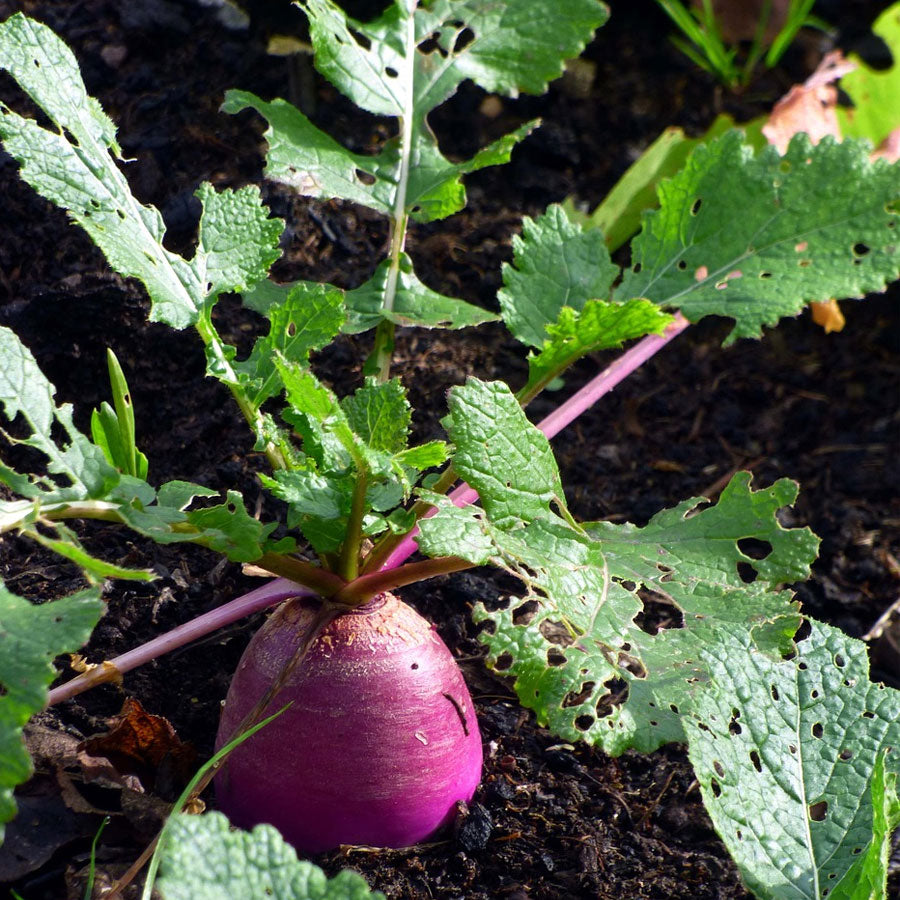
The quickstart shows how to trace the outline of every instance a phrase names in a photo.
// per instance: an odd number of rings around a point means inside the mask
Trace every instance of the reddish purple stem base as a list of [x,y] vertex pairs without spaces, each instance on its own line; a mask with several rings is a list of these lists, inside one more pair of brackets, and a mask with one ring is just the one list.
[[[122,674],[244,617],[293,597],[309,596],[313,594],[311,590],[282,578],[277,578],[268,583],[106,663],[117,673]],[[690,322],[677,312],[674,319],[662,336],[652,335],[643,339],[623,354],[540,423],[538,427],[549,439],[556,435],[684,330]],[[96,684],[111,680],[88,672],[50,691],[49,705],[65,700]],[[418,528],[412,530],[384,562],[381,571],[398,567],[417,550],[415,538]],[[477,491],[462,483],[449,494],[450,499],[459,507],[475,502],[478,498]],[[434,509],[425,515],[434,515]]]

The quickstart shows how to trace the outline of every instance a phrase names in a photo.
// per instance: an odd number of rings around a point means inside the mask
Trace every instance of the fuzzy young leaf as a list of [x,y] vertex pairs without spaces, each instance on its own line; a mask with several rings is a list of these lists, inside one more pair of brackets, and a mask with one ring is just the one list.
[[16,809],[12,790],[31,776],[31,765],[22,737],[22,729],[32,715],[44,708],[47,702],[47,689],[56,674],[52,662],[57,655],[78,650],[87,641],[103,610],[98,590],[88,590],[48,603],[36,605],[8,591],[0,581],[0,842],[3,836],[3,824],[14,817]]
[[556,322],[546,325],[545,330],[547,337],[538,353],[529,353],[529,378],[519,395],[527,397],[547,384],[578,359],[591,352],[621,347],[624,341],[652,334],[662,334],[672,318],[650,301],[642,299],[632,299],[621,305],[600,300],[588,300],[579,312],[568,306],[563,307]]
[[[897,818],[897,804],[883,795],[878,812],[873,814],[873,780],[880,758],[894,784],[900,764],[900,692],[869,682],[866,646],[833,628],[813,621],[810,636],[797,643],[797,653],[791,660],[771,659],[749,644],[740,629],[722,628],[717,639],[701,652],[711,676],[708,684],[697,694],[685,722],[691,757],[709,813],[750,888],[760,898],[820,900],[826,887],[846,897],[884,896],[885,867],[854,867],[862,853],[883,861],[890,839],[890,821]],[[862,888],[874,874],[881,886],[874,894]],[[873,829],[876,817],[882,821],[879,829]]]
[[564,503],[562,484],[552,451],[545,437],[527,423],[521,408],[507,386],[500,382],[485,383],[471,377],[465,385],[452,390],[449,396],[449,433],[457,448],[453,463],[461,477],[477,490],[492,522],[500,528],[516,520],[529,520],[550,514],[551,503]]
[[783,158],[770,146],[754,156],[739,132],[729,132],[717,141],[697,147],[680,174],[660,186],[660,209],[646,214],[642,233],[633,241],[633,262],[616,294],[619,299],[646,297],[663,306],[679,308],[692,322],[711,314],[734,318],[735,327],[729,339],[759,336],[762,325],[773,325],[783,316],[796,314],[810,301],[855,297],[882,289],[900,274],[900,255],[895,235],[900,197],[900,168],[880,160],[869,162],[867,146],[854,140],[838,144],[827,138],[812,147],[806,135],[796,135]]
[[328,285],[298,282],[280,294],[280,300],[266,305],[264,312],[270,323],[269,333],[257,340],[248,359],[234,364],[234,369],[257,406],[281,392],[283,384],[274,360],[276,356],[288,362],[308,366],[310,352],[325,347],[341,329],[346,317],[342,294],[339,290]]
[[333,553],[339,550],[345,536],[347,518],[350,514],[354,479],[351,475],[321,474],[313,470],[277,471],[273,477],[260,475],[260,479],[272,494],[288,504],[287,525],[292,528],[299,527],[306,539],[318,553]]
[[611,260],[602,233],[596,229],[583,231],[580,225],[572,223],[561,206],[550,206],[537,220],[524,218],[522,236],[513,237],[514,265],[503,264],[504,288],[497,293],[505,323],[515,337],[531,347],[542,348],[547,337],[547,327],[557,321],[564,306],[580,312],[589,300],[606,299],[620,270]]
[[411,416],[411,409],[406,398],[406,392],[398,378],[380,385],[374,378],[367,378],[365,384],[353,394],[343,399],[341,404],[350,426],[361,439],[374,449],[393,454],[406,449]]
[[289,504],[288,525],[299,527],[318,553],[336,552],[344,540],[358,477],[366,481],[364,521],[366,534],[377,534],[401,520],[375,514],[389,511],[409,496],[419,471],[446,460],[447,450],[442,441],[406,448],[411,414],[405,390],[397,379],[381,384],[370,378],[353,394],[340,400],[303,367],[279,359],[276,364],[286,387],[291,409],[283,414],[302,437],[307,469],[277,473],[263,481],[274,494]]
[[205,293],[214,295],[224,292],[247,290],[266,278],[270,267],[281,255],[277,245],[285,225],[281,220],[269,218],[267,209],[262,203],[258,187],[250,185],[235,191],[227,189],[217,193],[210,183],[203,183],[196,192],[203,208],[200,221],[198,247],[192,265]]
[[358,873],[346,869],[329,879],[321,869],[310,862],[297,860],[296,851],[284,841],[276,829],[268,825],[259,825],[250,832],[231,829],[225,815],[213,812],[198,816],[179,814],[170,822],[167,838],[161,852],[160,874],[155,887],[164,900],[232,900],[238,898],[272,897],[276,900],[384,900],[384,894],[371,891]]
[[349,314],[345,332],[353,334],[373,328],[384,319],[403,326],[459,329],[498,320],[496,315],[464,301],[439,294],[426,286],[416,277],[410,257],[404,253],[400,257],[395,298],[392,311],[385,311],[382,306],[390,269],[390,260],[385,260],[379,265],[371,279],[359,287],[346,292],[345,298]]

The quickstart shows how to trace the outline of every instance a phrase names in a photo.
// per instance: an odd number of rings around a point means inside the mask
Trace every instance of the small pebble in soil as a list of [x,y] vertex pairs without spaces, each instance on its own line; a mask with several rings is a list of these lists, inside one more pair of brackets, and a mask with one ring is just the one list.
[[454,837],[459,847],[467,853],[472,853],[480,851],[486,847],[492,833],[493,823],[488,810],[481,804],[476,802],[469,807],[467,812],[463,813],[454,826]]

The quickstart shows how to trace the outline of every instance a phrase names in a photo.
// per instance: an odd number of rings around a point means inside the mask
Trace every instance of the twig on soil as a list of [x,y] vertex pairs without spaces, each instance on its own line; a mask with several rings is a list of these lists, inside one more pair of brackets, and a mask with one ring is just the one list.
[[881,637],[886,627],[890,621],[900,610],[900,595],[879,617],[870,629],[860,638],[864,641],[870,641]]

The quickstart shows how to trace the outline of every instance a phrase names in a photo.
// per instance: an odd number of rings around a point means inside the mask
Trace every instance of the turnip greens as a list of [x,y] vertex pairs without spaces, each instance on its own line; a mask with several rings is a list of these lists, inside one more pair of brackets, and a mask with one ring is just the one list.
[[[374,22],[355,22],[329,0],[305,0],[318,70],[361,109],[397,119],[397,130],[374,157],[350,152],[288,103],[230,90],[224,111],[254,110],[268,120],[265,175],[311,197],[352,201],[383,213],[390,221],[389,253],[367,283],[347,292],[326,284],[268,281],[284,224],[270,217],[257,187],[221,191],[203,183],[197,247],[189,260],[165,249],[162,215],[134,198],[123,175],[114,124],[87,93],[72,54],[48,28],[19,14],[0,24],[0,62],[49,119],[47,127],[0,104],[0,137],[27,182],[86,230],[118,273],[141,280],[150,298],[150,318],[176,329],[195,328],[205,349],[208,374],[227,385],[272,468],[262,485],[285,504],[285,522],[259,522],[238,494],[178,481],[155,485],[135,444],[134,417],[121,369],[111,360],[115,404],[96,413],[93,440],[80,432],[31,354],[11,330],[0,326],[0,402],[9,424],[4,438],[42,453],[46,467],[31,474],[0,462],[0,530],[29,537],[82,567],[88,589],[50,604],[32,604],[0,587],[0,822],[14,816],[13,788],[30,774],[20,729],[45,704],[54,655],[81,647],[101,614],[100,585],[105,578],[153,578],[90,556],[66,521],[87,518],[119,523],[160,543],[191,542],[267,570],[333,602],[356,607],[385,590],[471,565],[491,564],[519,576],[525,589],[506,609],[477,606],[489,666],[512,678],[520,701],[561,738],[584,740],[614,754],[686,741],[711,816],[752,891],[762,898],[883,897],[888,836],[900,818],[896,789],[900,719],[898,692],[869,683],[864,645],[823,624],[807,623],[785,585],[807,577],[819,544],[809,528],[783,528],[778,511],[795,502],[797,486],[786,480],[754,490],[749,473],[736,474],[714,505],[695,497],[657,514],[646,526],[579,521],[570,513],[549,441],[526,417],[527,404],[581,356],[650,335],[670,337],[686,324],[714,314],[734,320],[730,340],[753,337],[809,303],[879,291],[900,275],[897,232],[900,169],[882,160],[870,161],[866,142],[794,139],[783,157],[772,147],[755,152],[737,129],[697,146],[680,172],[659,186],[659,209],[645,213],[625,271],[612,261],[601,232],[573,222],[559,205],[524,223],[497,299],[500,319],[528,350],[528,381],[516,387],[472,378],[449,393],[445,440],[409,446],[411,411],[402,382],[390,374],[396,327],[465,328],[499,316],[424,286],[404,248],[409,221],[433,223],[465,207],[464,174],[501,163],[539,123],[531,121],[460,163],[443,156],[426,118],[467,79],[500,94],[542,93],[607,16],[596,0],[395,0]],[[315,376],[309,357],[339,335],[375,329],[364,384],[342,398]],[[219,297],[232,292],[269,326],[245,359],[218,334],[212,313]],[[185,820],[160,886],[165,896],[202,896],[188,885],[187,837],[200,830],[206,848],[224,825],[217,818],[205,825]],[[650,634],[635,621],[649,597],[676,607],[684,625]],[[461,479],[477,492],[481,505],[459,507],[446,494]],[[748,538],[768,547],[762,560],[743,552]],[[426,559],[404,563],[416,545]]]

